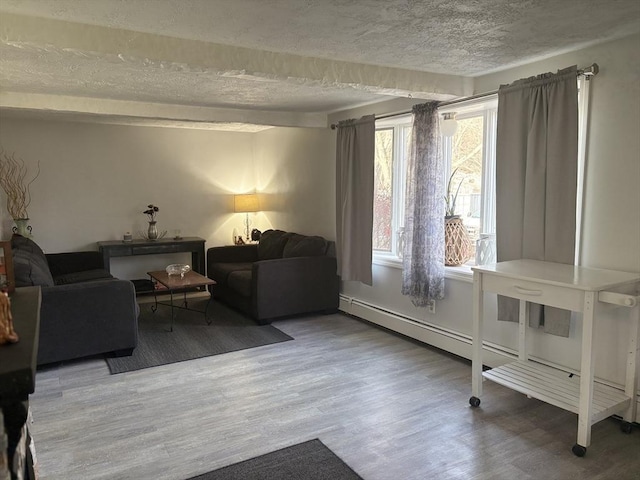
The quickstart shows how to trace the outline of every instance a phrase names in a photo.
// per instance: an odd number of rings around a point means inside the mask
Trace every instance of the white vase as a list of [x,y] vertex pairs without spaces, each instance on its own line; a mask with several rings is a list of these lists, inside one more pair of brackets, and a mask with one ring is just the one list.
[[14,219],[16,226],[12,228],[13,233],[20,235],[24,237],[32,237],[32,228],[29,224],[29,218],[21,218],[19,219]]

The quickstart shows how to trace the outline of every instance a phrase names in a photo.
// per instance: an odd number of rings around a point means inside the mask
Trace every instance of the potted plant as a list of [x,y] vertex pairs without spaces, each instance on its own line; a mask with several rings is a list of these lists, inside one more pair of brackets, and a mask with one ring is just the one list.
[[167,231],[165,230],[161,232],[158,231],[157,226],[156,216],[159,211],[159,207],[152,204],[147,205],[147,209],[141,212],[148,216],[148,221],[149,225],[147,233],[141,232],[141,235],[147,240],[153,241],[162,239],[166,235]]
[[23,159],[16,159],[14,154],[9,155],[2,149],[0,149],[0,185],[6,194],[7,200],[7,210],[16,224],[13,231],[23,236],[30,236],[31,228],[28,224],[29,217],[27,211],[27,209],[31,202],[30,186],[40,174],[40,167],[39,162],[36,174],[29,180],[27,180],[28,169]]
[[452,172],[449,178],[447,185],[447,189],[445,198],[445,218],[450,218],[455,217],[455,208],[458,194],[461,187],[464,181],[464,177],[460,180],[454,194],[452,191],[452,185],[454,177],[459,169],[459,167]]
[[453,180],[459,168],[456,168],[449,177],[445,199],[445,265],[450,266],[458,266],[463,264],[470,258],[471,248],[471,242],[467,231],[460,216],[455,214],[456,201],[461,187],[464,182],[464,176],[460,181],[456,187],[454,187]]

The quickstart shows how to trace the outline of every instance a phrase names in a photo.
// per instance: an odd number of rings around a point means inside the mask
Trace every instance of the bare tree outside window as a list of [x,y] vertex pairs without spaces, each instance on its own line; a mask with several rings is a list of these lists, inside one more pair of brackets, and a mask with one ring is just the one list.
[[461,181],[460,191],[457,198],[455,214],[460,216],[471,237],[473,258],[475,258],[475,246],[481,230],[481,206],[484,124],[482,115],[458,120],[458,130],[452,139],[452,151],[451,172],[457,170],[456,175],[452,183],[457,186]]
[[390,252],[392,247],[391,240],[392,231],[393,199],[393,129],[376,130],[375,141],[375,174],[374,197],[373,243],[373,249],[381,251]]

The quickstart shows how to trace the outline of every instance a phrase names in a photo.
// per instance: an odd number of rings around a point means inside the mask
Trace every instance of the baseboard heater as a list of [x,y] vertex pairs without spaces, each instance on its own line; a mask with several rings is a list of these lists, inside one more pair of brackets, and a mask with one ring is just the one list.
[[[372,303],[341,294],[339,309],[346,313],[422,342],[429,345],[470,360],[472,355],[472,336],[450,329],[376,305]],[[485,340],[483,344],[483,363],[491,368],[499,366],[517,359],[517,351]],[[530,356],[529,360],[563,371],[568,374],[579,375],[579,372],[534,356]],[[595,378],[595,382],[610,386],[624,392],[624,386],[603,379]],[[636,396],[639,407],[635,422],[640,422],[640,389]]]

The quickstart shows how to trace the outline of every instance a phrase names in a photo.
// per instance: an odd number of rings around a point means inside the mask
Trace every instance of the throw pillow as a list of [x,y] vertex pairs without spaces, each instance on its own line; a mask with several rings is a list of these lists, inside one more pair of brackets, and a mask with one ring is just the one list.
[[53,286],[54,282],[44,253],[40,247],[30,239],[19,235],[12,235],[11,244],[13,257],[15,281],[16,287],[33,286]]
[[289,238],[284,248],[283,254],[283,258],[313,256],[321,256],[326,254],[327,246],[327,242],[323,237],[317,236],[308,236],[296,234],[292,234]]
[[285,245],[288,239],[291,234],[280,230],[268,230],[262,233],[258,246],[258,260],[267,260],[271,259],[282,258]]

